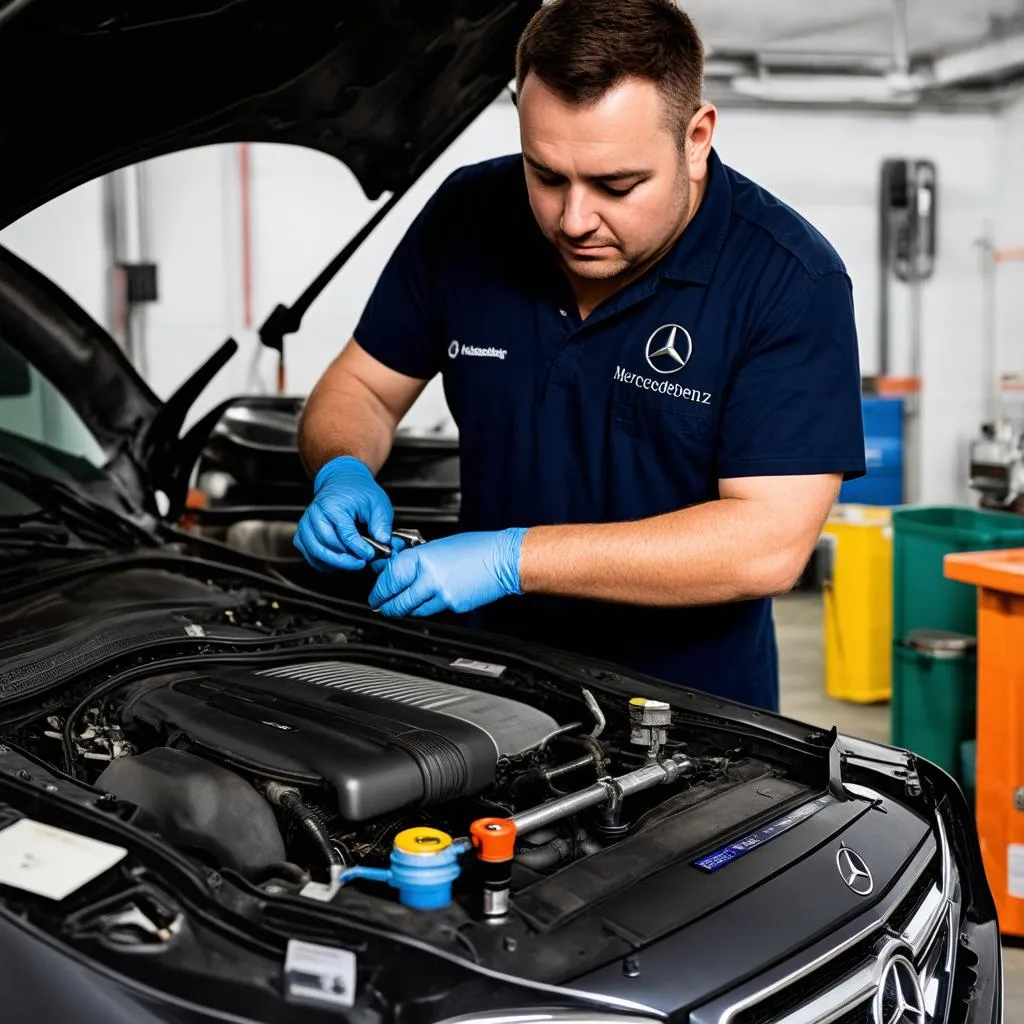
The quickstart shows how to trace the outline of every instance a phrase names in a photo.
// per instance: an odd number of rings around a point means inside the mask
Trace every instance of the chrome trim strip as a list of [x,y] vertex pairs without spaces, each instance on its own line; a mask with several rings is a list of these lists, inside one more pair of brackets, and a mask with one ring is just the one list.
[[882,946],[875,958],[852,975],[785,1016],[773,1020],[773,1024],[827,1024],[871,1000],[880,985],[884,968],[888,962],[889,955],[903,946],[899,940],[891,939]]
[[942,916],[946,908],[952,901],[956,873],[951,850],[942,819],[937,817],[936,822],[939,837],[941,889],[934,888],[904,932],[904,937],[913,951],[915,960],[919,957],[941,922]]
[[925,944],[932,936],[945,908],[948,904],[938,887],[933,887],[903,934],[914,955],[915,960],[919,958],[924,950]]

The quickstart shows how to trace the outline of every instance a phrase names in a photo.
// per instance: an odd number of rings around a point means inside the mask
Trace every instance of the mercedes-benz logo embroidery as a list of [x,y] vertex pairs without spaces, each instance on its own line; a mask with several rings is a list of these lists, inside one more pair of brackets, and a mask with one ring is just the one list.
[[861,856],[846,846],[842,846],[837,853],[836,862],[841,876],[846,885],[856,894],[862,896],[869,896],[873,890],[873,880],[870,870]]
[[651,369],[660,374],[673,374],[684,368],[692,355],[692,340],[690,334],[684,327],[674,324],[666,324],[654,331],[647,341],[645,352],[646,360]]
[[873,1024],[927,1024],[927,1014],[925,1000],[917,972],[908,958],[900,953],[892,957],[885,966],[873,1003]]
[[449,358],[455,359],[459,353],[459,342],[456,340],[452,340],[447,350]]

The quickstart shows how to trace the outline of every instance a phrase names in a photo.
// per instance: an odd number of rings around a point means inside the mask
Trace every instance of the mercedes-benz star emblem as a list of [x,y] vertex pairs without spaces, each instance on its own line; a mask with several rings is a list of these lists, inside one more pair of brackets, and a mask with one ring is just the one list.
[[456,340],[452,340],[448,348],[448,355],[451,359],[455,359],[459,353],[459,342]]
[[899,954],[892,957],[885,966],[873,1003],[873,1024],[926,1024],[927,1016],[924,996],[917,973],[913,965],[905,956]]
[[648,365],[656,372],[662,374],[671,374],[683,369],[689,360],[692,353],[692,340],[687,330],[681,326],[674,324],[666,324],[655,330],[647,341],[645,355]]
[[873,880],[870,870],[861,856],[847,847],[842,846],[837,853],[836,858],[837,866],[845,884],[856,894],[862,896],[869,896],[873,890]]

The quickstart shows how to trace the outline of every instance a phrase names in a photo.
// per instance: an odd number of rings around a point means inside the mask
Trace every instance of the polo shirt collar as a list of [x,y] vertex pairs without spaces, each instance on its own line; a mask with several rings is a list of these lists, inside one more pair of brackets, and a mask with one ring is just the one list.
[[698,211],[672,248],[661,260],[660,276],[702,285],[710,284],[716,263],[725,241],[732,218],[733,202],[732,188],[725,168],[713,147],[708,157],[708,178],[706,191]]

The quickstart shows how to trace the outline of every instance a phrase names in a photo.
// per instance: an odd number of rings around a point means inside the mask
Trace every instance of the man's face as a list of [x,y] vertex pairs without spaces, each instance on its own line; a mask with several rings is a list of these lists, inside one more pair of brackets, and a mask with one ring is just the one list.
[[679,234],[688,219],[690,188],[687,165],[676,136],[666,124],[664,101],[653,82],[627,78],[591,106],[575,106],[562,99],[531,73],[523,84],[518,101],[522,146],[530,203],[541,230],[557,250],[569,272],[583,279],[610,279],[659,258]]

